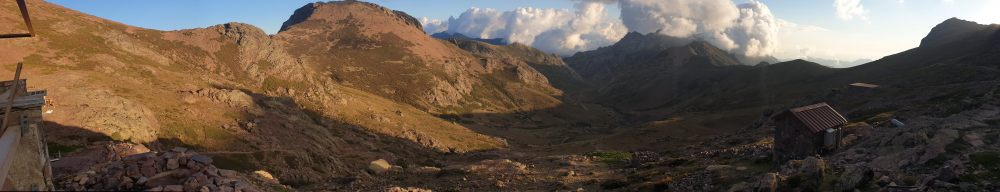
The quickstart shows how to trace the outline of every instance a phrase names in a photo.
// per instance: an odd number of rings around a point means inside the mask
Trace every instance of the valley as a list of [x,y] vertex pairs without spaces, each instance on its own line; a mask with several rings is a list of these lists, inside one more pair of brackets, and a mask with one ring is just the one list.
[[[985,25],[953,18],[935,26],[916,48],[853,67],[832,68],[805,60],[780,61],[772,57],[751,57],[731,53],[703,41],[632,32],[613,45],[564,57],[544,52],[521,43],[501,44],[502,39],[473,39],[460,34],[428,35],[416,17],[372,3],[347,1],[309,3],[292,12],[276,34],[268,34],[254,25],[232,22],[201,28],[167,31],[142,28],[96,17],[44,1],[28,1],[37,37],[0,40],[0,74],[13,74],[13,63],[24,62],[28,88],[49,90],[41,126],[52,161],[53,182],[58,190],[144,190],[177,186],[186,191],[222,189],[221,179],[239,180],[242,191],[805,191],[899,190],[966,191],[996,191],[1000,140],[1000,24]],[[772,117],[788,109],[826,102],[845,117],[843,149],[782,163],[773,158],[774,124]],[[160,176],[166,184],[102,176],[136,163],[141,158],[187,162],[184,169],[163,161],[141,178]],[[16,6],[0,3],[0,32],[22,30]],[[214,169],[235,171],[200,180],[196,174],[223,173]],[[858,88],[851,83],[875,83],[879,88]],[[890,120],[905,121],[906,126],[893,126]],[[190,170],[198,173],[180,174],[173,170]]]

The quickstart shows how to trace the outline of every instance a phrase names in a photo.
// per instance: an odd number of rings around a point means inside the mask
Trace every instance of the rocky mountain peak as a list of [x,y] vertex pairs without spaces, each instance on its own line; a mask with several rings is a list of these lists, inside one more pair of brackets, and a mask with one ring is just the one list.
[[959,19],[955,17],[948,19],[932,28],[928,35],[921,40],[920,47],[924,47],[942,45],[965,37],[973,33],[988,27],[987,25],[983,25],[975,22]]
[[419,21],[405,12],[389,9],[373,3],[364,2],[350,0],[352,1],[342,1],[318,2],[307,4],[295,10],[293,14],[282,25],[279,31],[285,31],[297,24],[310,20],[321,20],[334,19],[338,17],[329,17],[337,14],[332,14],[332,12],[345,12],[352,16],[359,15],[380,14],[401,22],[408,26],[414,27],[422,31],[423,29]]

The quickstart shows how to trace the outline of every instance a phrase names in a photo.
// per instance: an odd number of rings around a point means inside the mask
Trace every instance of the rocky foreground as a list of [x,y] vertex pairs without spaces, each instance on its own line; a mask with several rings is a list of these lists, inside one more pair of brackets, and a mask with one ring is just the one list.
[[[58,184],[62,189],[76,191],[208,191],[237,192],[246,192],[267,191],[285,189],[269,173],[261,171],[254,172],[255,177],[251,177],[233,170],[220,169],[215,166],[211,157],[203,155],[178,147],[166,152],[147,152],[125,156],[118,160],[96,165],[83,172],[57,179]],[[261,188],[265,186],[273,188]]]

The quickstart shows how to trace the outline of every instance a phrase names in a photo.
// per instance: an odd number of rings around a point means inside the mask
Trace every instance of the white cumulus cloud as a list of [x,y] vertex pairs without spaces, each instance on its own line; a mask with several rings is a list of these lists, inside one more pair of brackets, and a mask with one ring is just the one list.
[[779,23],[766,5],[758,1],[752,0],[748,3],[737,5],[729,0],[621,0],[617,2],[621,8],[621,18],[630,31],[636,31],[642,33],[658,32],[665,35],[677,37],[693,37],[710,43],[720,48],[739,54],[749,56],[767,56],[772,54],[778,45],[777,33],[780,27]]
[[426,17],[421,17],[420,21],[423,26],[424,30],[428,33],[432,34],[446,31],[449,24],[445,22],[437,19],[430,19]]
[[[778,45],[777,32],[782,25],[765,4],[755,0],[738,5],[729,0],[579,0],[573,11],[562,9],[519,8],[511,11],[502,11],[486,8],[471,8],[459,15],[440,22],[427,19],[422,19],[428,34],[443,31],[481,38],[504,38],[511,42],[516,42],[533,46],[543,51],[566,55],[581,51],[586,51],[613,44],[619,40],[629,31],[636,31],[642,33],[658,33],[670,36],[703,40],[725,50],[738,54],[749,56],[767,56],[772,54]],[[611,4],[617,4],[621,11],[617,18],[608,15],[606,8]]]
[[[434,20],[426,20],[425,25],[425,31],[432,33],[444,31],[451,33],[458,33],[468,36],[488,39],[495,38],[503,38],[509,41],[530,45],[544,51],[564,55],[569,55],[576,52],[590,50],[615,43],[628,32],[619,20],[608,17],[605,4],[594,2],[578,2],[575,11],[563,9],[518,8],[511,11],[502,11],[486,8],[470,8],[457,17],[451,17],[447,21],[429,25]],[[446,27],[445,31],[437,27]]]
[[833,6],[834,6],[836,14],[840,19],[847,20],[858,19],[863,20],[867,20],[867,16],[868,10],[865,9],[860,0],[834,0]]

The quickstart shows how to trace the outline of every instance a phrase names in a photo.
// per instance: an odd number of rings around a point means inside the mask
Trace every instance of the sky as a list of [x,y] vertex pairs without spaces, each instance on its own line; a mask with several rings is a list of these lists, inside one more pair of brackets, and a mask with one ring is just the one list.
[[[1000,23],[1000,0],[747,0],[372,0],[368,1],[393,9],[404,11],[421,20],[429,33],[445,31],[486,38],[502,38],[530,45],[545,51],[565,55],[613,44],[629,31],[653,33],[704,40],[731,52],[753,56],[771,55],[783,60],[802,58],[818,58],[846,61],[861,59],[876,59],[915,47],[933,26],[952,16],[981,23]],[[98,1],[48,0],[54,3],[89,14],[135,26],[161,30],[172,30],[203,27],[234,21],[252,24],[273,34],[295,9],[313,1],[291,0],[196,0],[104,0]]]

